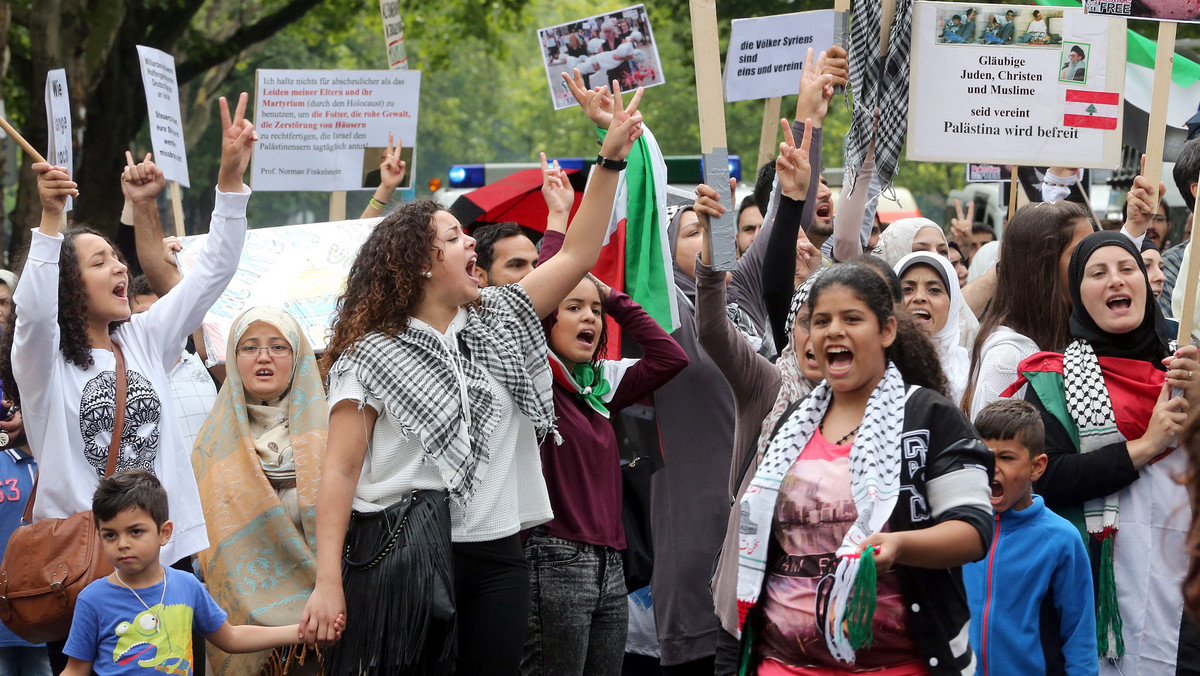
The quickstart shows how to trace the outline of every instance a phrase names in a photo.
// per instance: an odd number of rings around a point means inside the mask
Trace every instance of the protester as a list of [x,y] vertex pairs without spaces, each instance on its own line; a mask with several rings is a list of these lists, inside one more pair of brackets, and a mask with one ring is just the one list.
[[[1185,293],[1174,293],[1178,280],[1186,279],[1186,257],[1191,241],[1190,235],[1187,241],[1168,250],[1163,253],[1164,267],[1167,278],[1163,293],[1160,297],[1160,306],[1166,305],[1165,313],[1169,316],[1181,318]],[[1197,178],[1200,174],[1200,137],[1186,142],[1178,157],[1173,172],[1174,181],[1184,199],[1189,212],[1189,222],[1193,219],[1196,210]],[[1195,331],[1195,327],[1190,327],[1186,333]],[[1200,305],[1200,295],[1196,302]]]
[[[235,623],[285,627],[298,619],[315,582],[315,502],[325,448],[328,410],[314,352],[293,317],[280,309],[260,307],[246,310],[233,323],[225,354],[235,363],[192,452],[192,465],[198,481],[211,548],[199,553],[200,569],[213,597]],[[290,649],[230,656],[211,644],[208,653],[214,675],[258,674],[269,665],[282,665],[299,659],[299,653]],[[304,673],[293,665],[289,673]],[[310,656],[307,667],[317,664]]]
[[[169,499],[166,490],[150,471],[128,470],[100,480],[93,499],[93,512],[107,561],[116,569],[109,575],[92,583],[80,594],[64,652],[71,658],[62,676],[104,676],[129,673],[129,663],[135,661],[144,670],[190,674],[192,670],[193,620],[208,641],[228,653],[247,653],[296,644],[302,639],[297,625],[270,627],[230,624],[226,614],[194,576],[162,566],[160,550],[172,536],[173,524],[169,519]],[[335,618],[335,633],[339,631],[345,617]],[[159,603],[150,606],[145,599],[153,600],[157,592]],[[139,660],[152,647],[155,653]]]
[[971,230],[971,240],[969,252],[969,256],[975,256],[981,247],[987,243],[996,241],[995,231],[988,225],[983,223],[973,223]]
[[[932,674],[961,674],[974,660],[968,645],[957,642],[970,620],[957,567],[983,556],[991,539],[988,498],[992,459],[968,422],[941,393],[946,386],[927,337],[905,314],[897,315],[888,284],[870,267],[845,262],[822,274],[811,289],[811,346],[825,379],[779,426],[739,506],[741,532],[737,596],[743,643],[760,675],[788,674],[803,670],[846,672],[868,669],[925,669]],[[874,600],[865,599],[867,610],[850,618],[841,612],[859,568],[878,571]],[[836,566],[836,581],[831,587],[821,581]],[[918,498],[896,505],[900,493]]]
[[1147,270],[1147,275],[1156,304],[1161,295],[1166,279],[1163,267],[1163,260],[1159,248],[1151,239],[1148,232],[1140,247],[1142,261]]
[[[628,621],[625,580],[621,552],[626,546],[622,517],[622,485],[619,449],[610,416],[647,396],[687,366],[686,354],[629,295],[611,289],[590,275],[577,285],[543,322],[550,351],[555,414],[562,444],[546,438],[541,445],[542,465],[555,518],[528,533],[523,547],[530,566],[531,605],[521,673],[532,676],[620,674]],[[573,191],[564,171],[545,168],[547,193],[557,196],[538,261],[544,263],[560,250]],[[609,317],[622,329],[622,338],[637,342],[641,359],[603,360]]]
[[[1172,452],[1188,411],[1200,405],[1200,375],[1196,348],[1190,345],[1170,354],[1165,335],[1165,323],[1153,300],[1138,250],[1126,236],[1108,231],[1088,235],[1075,249],[1068,264],[1071,296],[1070,343],[1063,352],[1040,352],[1022,362],[1018,370],[1028,386],[1024,397],[1040,410],[1045,428],[1048,466],[1035,488],[1049,507],[1086,532],[1097,580],[1097,649],[1102,659],[1101,673],[1176,673],[1176,666],[1195,668],[1200,635],[1183,617],[1181,586],[1188,566],[1185,537],[1188,522],[1186,489],[1175,480],[1187,469],[1184,454]],[[1182,394],[1173,397],[1170,388],[1180,388]]]
[[511,222],[484,225],[476,229],[473,234],[476,241],[476,275],[479,279],[481,288],[488,286],[499,286],[518,282],[531,272],[538,261],[538,249],[518,224]]
[[[0,483],[4,488],[3,497],[0,501],[0,559],[4,555],[9,537],[20,526],[25,507],[37,475],[37,465],[26,448],[12,447],[0,452]],[[20,638],[4,625],[0,623],[0,674],[7,676],[50,676],[51,669],[45,645],[33,645]]]
[[957,277],[959,287],[961,288],[966,285],[969,272],[969,260],[964,255],[962,250],[957,242],[952,240],[947,243],[949,248],[948,255],[948,259],[953,267]]
[[7,326],[9,317],[12,310],[12,296],[17,284],[17,277],[12,271],[0,269],[0,326]]
[[1025,401],[1006,399],[986,405],[975,421],[976,430],[996,457],[991,503],[996,516],[993,543],[986,559],[963,566],[963,576],[971,611],[971,642],[984,673],[1007,674],[1063,673],[1072,676],[1091,676],[1098,670],[1092,576],[1086,549],[1074,525],[1046,508],[1042,496],[1032,494],[1033,483],[1041,477],[1047,463],[1044,447],[1044,426],[1037,410]]
[[388,145],[382,156],[379,168],[379,184],[360,217],[364,219],[382,216],[391,202],[391,198],[395,191],[403,181],[406,174],[406,164],[401,158],[401,144],[394,141],[393,134],[389,133],[388,138]]
[[971,352],[970,379],[962,407],[973,420],[982,408],[996,400],[1018,377],[1017,368],[1021,361],[1038,351],[1062,350],[1070,341],[1068,322],[1072,304],[1068,277],[1069,263],[1075,246],[1094,231],[1085,208],[1072,202],[1027,204],[1018,210],[1008,225],[1000,243],[1001,261],[997,266],[997,286],[992,302],[984,316]]
[[[559,253],[516,284],[478,290],[473,241],[450,214],[428,200],[406,205],[376,225],[351,269],[325,359],[331,366],[329,439],[317,505],[317,580],[300,623],[308,644],[331,644],[335,617],[349,609],[350,625],[327,665],[328,674],[448,673],[455,668],[455,633],[461,644],[456,666],[461,674],[515,674],[519,668],[529,608],[529,573],[517,531],[549,521],[551,512],[536,441],[555,438],[546,341],[538,320],[549,315],[595,263],[606,231],[618,180],[618,171],[599,165]],[[621,107],[619,90],[600,156],[620,165],[640,134],[639,89],[626,109]],[[403,513],[406,541],[366,568],[379,549],[363,537],[399,538],[386,521]],[[583,91],[579,77],[568,83],[585,112],[593,113],[603,99],[598,91]],[[349,563],[343,588],[343,550]]]
[[[63,517],[90,509],[91,496],[106,467],[116,393],[116,347],[120,347],[127,368],[128,398],[117,470],[146,469],[161,477],[174,506],[178,526],[161,550],[162,562],[190,569],[189,556],[208,546],[196,483],[171,399],[168,371],[176,361],[186,336],[195,330],[236,271],[246,226],[244,211],[250,192],[241,181],[256,138],[253,126],[244,116],[247,95],[242,94],[232,118],[222,97],[222,155],[210,233],[199,255],[204,264],[145,313],[130,318],[127,269],[111,242],[93,231],[77,227],[59,234],[59,221],[66,199],[78,192],[66,169],[43,163],[34,164],[43,209],[40,227],[33,234],[22,283],[14,295],[14,327],[5,333],[6,349],[0,351],[5,395],[23,407],[30,448],[40,467],[54,467],[54,481],[42,483],[32,518]],[[59,668],[61,658],[51,646],[52,667]]]
[[740,204],[737,214],[737,254],[739,258],[744,254],[754,240],[760,229],[763,221],[763,212],[758,208],[753,195],[747,195]]
[[900,278],[905,308],[934,344],[943,373],[946,377],[950,399],[956,403],[961,401],[969,378],[969,352],[959,344],[959,324],[955,319],[960,315],[963,301],[954,270],[947,258],[928,252],[914,252],[901,259],[895,266],[895,272]]

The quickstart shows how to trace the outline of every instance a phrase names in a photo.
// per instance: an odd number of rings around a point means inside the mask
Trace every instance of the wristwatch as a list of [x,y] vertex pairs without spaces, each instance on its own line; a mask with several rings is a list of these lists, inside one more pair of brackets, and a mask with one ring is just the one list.
[[623,160],[616,160],[608,158],[598,154],[596,160],[596,165],[602,168],[614,171],[623,171],[627,166],[627,162]]

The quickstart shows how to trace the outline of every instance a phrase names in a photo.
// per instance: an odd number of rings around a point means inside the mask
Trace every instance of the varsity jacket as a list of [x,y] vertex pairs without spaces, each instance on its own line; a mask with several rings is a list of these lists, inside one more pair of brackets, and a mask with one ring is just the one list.
[[1093,676],[1098,671],[1092,577],[1089,556],[1077,529],[1070,522],[1046,508],[1043,497],[1034,494],[1032,505],[1023,510],[1010,509],[994,516],[994,537],[986,559],[962,567],[971,613],[971,643],[980,662],[980,676],[1000,676],[1008,674],[1065,674],[1069,676]]

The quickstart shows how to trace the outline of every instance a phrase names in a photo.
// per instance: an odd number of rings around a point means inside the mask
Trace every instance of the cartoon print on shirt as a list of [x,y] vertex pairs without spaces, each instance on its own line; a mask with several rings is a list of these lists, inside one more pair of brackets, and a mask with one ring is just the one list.
[[[122,433],[121,448],[115,471],[142,469],[153,473],[159,443],[160,429],[161,402],[152,385],[146,377],[136,371],[127,370],[126,417]],[[85,457],[97,472],[98,476],[103,477],[106,469],[108,450],[115,419],[116,376],[114,371],[105,371],[88,381],[83,389],[79,408],[81,433],[84,443]]]
[[170,674],[191,675],[193,609],[185,604],[156,605],[137,614],[132,622],[120,622],[115,629],[118,639],[113,655],[114,663],[125,665],[136,660],[139,666]]

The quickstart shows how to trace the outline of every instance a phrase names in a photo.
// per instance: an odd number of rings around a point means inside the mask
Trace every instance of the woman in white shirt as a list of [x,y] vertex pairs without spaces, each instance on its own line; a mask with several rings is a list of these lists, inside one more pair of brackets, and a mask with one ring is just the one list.
[[429,200],[406,205],[377,224],[352,266],[325,358],[330,365],[330,418],[326,458],[317,501],[317,580],[299,625],[309,644],[333,643],[335,617],[347,612],[347,628],[325,668],[329,676],[419,674],[517,674],[524,643],[530,592],[529,575],[518,532],[549,520],[552,515],[540,464],[539,439],[554,432],[549,361],[541,323],[594,265],[605,234],[623,160],[641,133],[640,89],[627,108],[595,91],[584,91],[578,71],[571,91],[591,115],[607,101],[614,111],[589,188],[559,253],[515,284],[478,290],[474,244],[453,216]]

